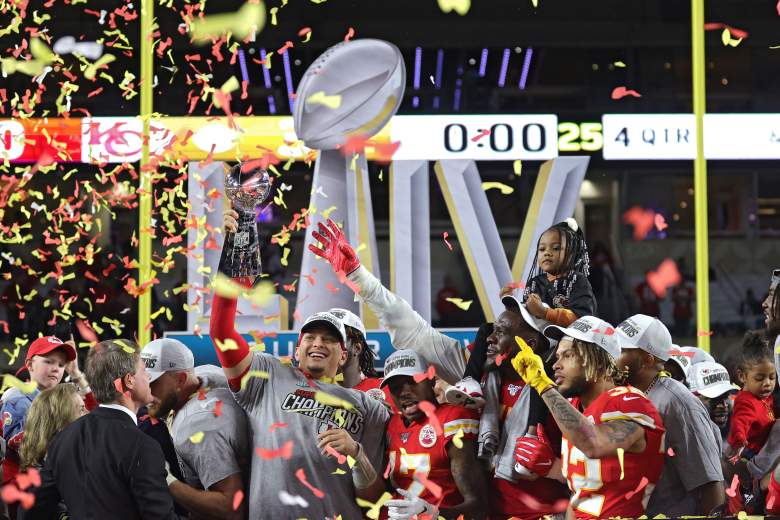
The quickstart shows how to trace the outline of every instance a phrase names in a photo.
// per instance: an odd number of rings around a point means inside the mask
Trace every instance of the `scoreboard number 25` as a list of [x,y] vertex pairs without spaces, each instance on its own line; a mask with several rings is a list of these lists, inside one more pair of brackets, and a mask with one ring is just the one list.
[[558,148],[560,152],[570,152],[587,151],[591,152],[600,151],[604,145],[602,123],[598,122],[585,122],[581,123],[569,122],[562,122],[558,124]]

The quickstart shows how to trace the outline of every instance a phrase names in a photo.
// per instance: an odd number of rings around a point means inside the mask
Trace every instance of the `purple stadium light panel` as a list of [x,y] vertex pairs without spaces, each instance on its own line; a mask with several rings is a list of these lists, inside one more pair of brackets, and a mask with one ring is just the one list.
[[442,76],[444,53],[444,49],[438,49],[437,54],[436,68],[435,79],[435,88],[440,90],[441,86]]
[[479,77],[485,77],[486,73],[487,62],[488,56],[488,49],[483,47],[481,55],[479,69]]
[[419,106],[419,101],[420,101],[418,96],[414,96],[412,99],[412,104],[413,108],[418,108]]
[[416,90],[420,88],[421,59],[422,57],[422,48],[418,46],[415,50],[415,62],[414,67],[413,88]]
[[294,111],[294,90],[292,77],[291,72],[290,64],[289,49],[282,54],[285,75],[285,79],[289,104],[290,111],[291,115]]
[[242,76],[242,81],[249,83],[249,77],[246,62],[245,55],[243,50],[239,49],[238,52],[239,63]]
[[[261,69],[263,73],[264,86],[267,90],[272,88],[271,78],[269,69],[265,65],[261,65]],[[269,94],[267,98],[269,106],[269,111],[271,115],[275,115],[277,111],[273,95]],[[265,61],[267,56],[265,48],[260,48],[260,57],[262,61]]]
[[498,83],[498,87],[504,87],[506,79],[510,55],[510,49],[505,47],[503,54],[499,76]]
[[523,91],[526,87],[526,84],[530,67],[533,54],[533,49],[529,46],[526,51],[522,68],[521,73],[519,84],[519,88]]

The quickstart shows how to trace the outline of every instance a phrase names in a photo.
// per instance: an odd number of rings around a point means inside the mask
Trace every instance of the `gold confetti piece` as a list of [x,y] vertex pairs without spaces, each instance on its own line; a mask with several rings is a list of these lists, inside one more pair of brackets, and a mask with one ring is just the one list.
[[337,209],[337,206],[330,206],[321,212],[321,214],[325,219],[329,218],[331,212]]
[[350,456],[348,454],[347,456],[347,463],[350,468],[351,468],[356,464],[356,460]]
[[502,183],[498,182],[482,182],[482,188],[484,192],[491,189],[499,189],[502,194],[506,195],[510,194],[514,192],[514,188]]
[[203,431],[195,433],[189,439],[193,444],[197,444],[201,443],[205,435]]
[[330,474],[339,475],[346,474],[346,471],[343,470],[339,468],[338,468],[333,472]]
[[201,19],[194,19],[189,28],[193,42],[203,44],[213,38],[217,38],[226,33],[231,33],[234,38],[241,40],[253,33],[262,31],[266,20],[265,7],[263,2],[259,0],[257,3],[247,3],[240,9],[234,13],[219,14],[206,16]]
[[316,401],[327,406],[331,406],[337,408],[342,408],[348,410],[354,409],[354,406],[350,402],[335,396],[322,391],[317,391],[314,397]]
[[620,479],[621,480],[623,480],[624,476],[624,449],[622,448],[617,448],[617,455],[621,470]]
[[239,89],[240,88],[240,84],[238,80],[235,76],[232,76],[218,89],[225,93],[229,93]]
[[219,340],[215,340],[217,348],[223,352],[227,351],[238,350],[238,345],[235,340],[230,338],[226,338],[224,342]]
[[[369,508],[369,512],[366,512],[366,517],[375,520],[379,517],[380,511],[381,509],[388,500],[392,499],[392,495],[385,491],[378,501],[375,503],[359,498],[356,498],[356,501],[359,507],[364,508]],[[315,0],[311,0],[312,2],[319,3]]]
[[438,5],[442,12],[448,13],[454,10],[456,13],[462,16],[467,14],[471,6],[471,0],[438,0]]
[[621,68],[625,68],[626,66],[624,62],[620,61],[616,61],[612,64],[616,67]]
[[213,282],[215,292],[221,296],[228,298],[234,298],[243,297],[249,299],[254,306],[263,307],[272,298],[275,293],[275,288],[272,282],[266,281],[258,283],[255,287],[248,289],[222,274],[218,273]]
[[513,170],[515,174],[515,175],[520,176],[522,172],[522,161],[520,160],[515,160],[513,163]]
[[290,252],[290,248],[285,247],[283,251],[283,254],[281,260],[281,264],[284,266],[288,266],[288,257]]
[[4,377],[2,388],[4,390],[9,387],[13,387],[18,389],[24,393],[27,394],[34,392],[37,388],[37,384],[35,381],[23,382],[12,375],[6,374]]
[[454,304],[455,305],[459,308],[465,311],[469,309],[470,305],[474,302],[471,300],[465,301],[460,298],[446,298],[446,302],[447,301]]
[[318,91],[313,94],[306,99],[306,102],[310,104],[317,104],[325,106],[331,109],[336,109],[340,107],[341,103],[341,95],[326,95],[324,91]]
[[106,53],[93,63],[86,66],[83,73],[84,77],[88,79],[93,80],[95,77],[99,69],[100,69],[112,62],[117,58],[113,54]]
[[453,444],[459,449],[463,449],[463,443],[462,439],[464,435],[464,433],[463,429],[459,429],[453,437],[452,440]]
[[531,0],[531,2],[534,8],[538,8],[538,0]]
[[251,377],[256,377],[264,379],[269,379],[269,375],[268,372],[256,370],[249,370],[242,378],[240,388],[243,390],[246,384]]
[[743,38],[735,39],[731,37],[731,33],[728,28],[725,28],[721,35],[722,42],[724,46],[728,46],[735,47],[739,45],[742,42]]

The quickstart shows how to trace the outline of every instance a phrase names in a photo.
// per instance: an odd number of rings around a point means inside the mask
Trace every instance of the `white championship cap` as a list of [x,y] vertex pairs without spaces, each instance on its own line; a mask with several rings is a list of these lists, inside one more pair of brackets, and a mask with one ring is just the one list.
[[605,350],[614,361],[620,356],[620,348],[616,339],[615,330],[610,323],[593,316],[582,316],[566,328],[554,325],[549,326],[543,331],[546,337],[559,341],[566,336],[582,341],[595,344]]
[[386,360],[384,366],[384,377],[381,383],[380,387],[384,387],[391,378],[398,376],[412,376],[425,373],[427,372],[428,366],[421,356],[415,351],[410,349],[404,349],[393,352]]
[[519,310],[525,322],[530,326],[542,334],[547,326],[551,325],[548,321],[534,317],[527,309],[525,305],[521,303],[522,299],[522,289],[516,287],[511,293],[507,294],[502,297],[502,302],[507,309],[512,310]]
[[308,316],[300,330],[300,335],[317,326],[324,326],[336,332],[344,348],[346,348],[346,333],[343,321],[330,312],[319,312]]
[[146,369],[150,377],[150,383],[156,380],[166,372],[173,371],[187,370],[194,368],[194,357],[190,349],[180,341],[169,338],[161,338],[152,341],[145,345],[140,354],[145,364]]
[[366,338],[366,331],[365,326],[362,321],[357,315],[346,309],[340,308],[332,308],[327,311],[334,315],[342,321],[345,326],[351,327],[357,330]]
[[656,318],[642,314],[637,314],[625,320],[617,326],[618,340],[622,349],[640,349],[651,354],[662,361],[666,361],[670,358],[672,347],[672,340],[670,332],[664,324]]
[[688,376],[691,391],[709,398],[716,398],[726,393],[738,390],[731,384],[728,371],[725,367],[717,363],[705,361],[691,365]]

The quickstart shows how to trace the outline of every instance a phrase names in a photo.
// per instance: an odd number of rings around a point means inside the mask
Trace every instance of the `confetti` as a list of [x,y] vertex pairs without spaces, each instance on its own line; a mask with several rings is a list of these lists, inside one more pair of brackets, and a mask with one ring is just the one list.
[[277,458],[281,458],[287,460],[291,459],[293,447],[293,441],[289,440],[280,448],[275,450],[271,450],[258,447],[255,448],[255,452],[262,460],[269,460]]
[[612,64],[616,67],[621,68],[625,68],[626,66],[624,62],[620,61],[616,61]]
[[420,472],[416,472],[414,475],[414,479],[419,482],[437,499],[441,498],[442,492],[442,487],[434,482],[428,479],[426,473]]
[[25,492],[18,489],[14,483],[4,486],[0,492],[0,496],[5,503],[9,504],[19,502],[24,510],[28,510],[35,504],[35,497],[33,493]]
[[438,5],[441,11],[445,13],[448,13],[454,10],[459,15],[463,16],[467,14],[471,6],[471,0],[438,0]]
[[648,482],[649,482],[647,478],[643,476],[640,481],[636,489],[630,492],[626,493],[625,498],[627,500],[647,486]]
[[501,366],[502,362],[507,359],[508,355],[503,353],[501,353],[497,355],[496,354],[495,361],[496,366]]
[[316,401],[324,405],[328,406],[332,406],[336,408],[342,408],[348,410],[354,409],[354,406],[350,402],[335,396],[322,391],[316,391],[314,397]]
[[616,100],[620,99],[627,96],[641,97],[641,94],[634,90],[629,90],[624,86],[620,86],[614,88],[611,94],[611,99]]
[[203,431],[196,433],[189,437],[190,442],[194,444],[198,444],[201,443],[205,435]]
[[446,298],[445,300],[455,305],[462,310],[467,311],[473,302],[473,300],[464,301],[464,300],[460,298],[456,298],[452,297],[453,298]]
[[261,0],[252,3],[248,2],[235,13],[217,14],[194,19],[188,28],[193,42],[204,44],[209,40],[220,37],[225,33],[230,32],[234,38],[243,39],[253,33],[262,31],[266,20],[264,4]]
[[355,36],[355,32],[354,28],[350,27],[349,27],[348,31],[344,39],[344,41],[348,41]]
[[620,466],[621,472],[620,476],[620,480],[624,480],[624,449],[622,448],[617,448],[617,455]]
[[258,377],[264,379],[269,379],[269,375],[268,372],[261,371],[257,370],[249,370],[242,378],[240,388],[243,390],[248,381],[253,377]]
[[453,435],[452,440],[453,444],[459,449],[463,449],[463,443],[462,439],[465,434],[463,429],[461,428]]
[[366,513],[366,517],[370,519],[375,520],[379,517],[381,508],[388,500],[392,499],[392,495],[385,491],[378,501],[374,503],[360,498],[356,498],[356,501],[359,507],[363,508],[367,508],[370,510]]
[[443,435],[442,427],[436,415],[436,406],[428,401],[420,401],[418,404],[419,409],[423,411],[428,418],[429,421],[434,428],[436,434],[440,436]]
[[301,483],[305,486],[318,498],[322,499],[325,495],[323,492],[312,485],[307,481],[304,470],[305,469],[301,468],[296,471],[295,475]]
[[324,91],[318,91],[313,94],[306,99],[306,103],[311,104],[319,104],[331,109],[336,109],[340,107],[342,99],[340,95],[326,95]]
[[498,182],[483,182],[482,187],[483,191],[487,191],[491,189],[499,189],[503,195],[507,195],[514,192],[514,188],[502,183]]
[[651,271],[647,276],[647,283],[656,295],[660,298],[665,297],[667,288],[677,285],[682,279],[675,262],[672,259],[666,258],[655,271]]
[[513,170],[515,175],[520,176],[522,172],[522,161],[520,160],[515,160],[513,163]]
[[481,130],[479,134],[472,138],[471,139],[472,142],[476,142],[483,138],[483,137],[487,136],[491,134],[490,130],[484,129],[486,130]]
[[667,228],[668,228],[668,224],[666,222],[665,218],[662,214],[658,213],[656,213],[654,219],[654,224],[656,228],[658,231],[662,231]]
[[331,446],[326,444],[325,449],[326,453],[327,453],[336,459],[338,464],[344,464],[346,461],[346,456],[342,454],[341,454]]
[[14,376],[7,373],[4,377],[2,388],[4,391],[6,388],[13,387],[19,389],[22,393],[29,394],[36,391],[37,387],[37,383],[34,381],[27,382],[23,382]]
[[737,47],[743,40],[743,38],[732,38],[731,35],[732,34],[729,28],[724,28],[721,34],[721,39],[724,46]]
[[443,240],[445,243],[448,249],[451,251],[454,249],[448,240],[449,233],[446,231],[444,232],[443,233]]
[[725,490],[726,495],[732,498],[734,498],[737,494],[737,489],[739,485],[739,476],[735,474],[733,477],[730,487]]
[[712,331],[703,331],[703,330],[697,332],[697,337],[711,336],[715,333]]
[[670,457],[674,457],[675,455],[675,453],[672,447],[670,446],[667,450],[667,455]]
[[244,495],[243,491],[239,489],[234,494],[232,506],[234,511],[238,510],[238,509],[242,502],[244,497]]
[[436,376],[436,372],[435,367],[432,365],[428,367],[427,371],[421,374],[416,374],[412,377],[415,383],[419,383],[424,380],[428,379],[429,380],[433,380]]
[[623,222],[633,226],[633,236],[634,240],[643,240],[653,228],[655,224],[655,212],[649,209],[645,209],[639,206],[634,206],[623,214]]
[[281,489],[279,493],[279,498],[282,504],[288,506],[298,506],[304,508],[308,508],[309,506],[308,502],[302,497],[297,495],[292,495]]

